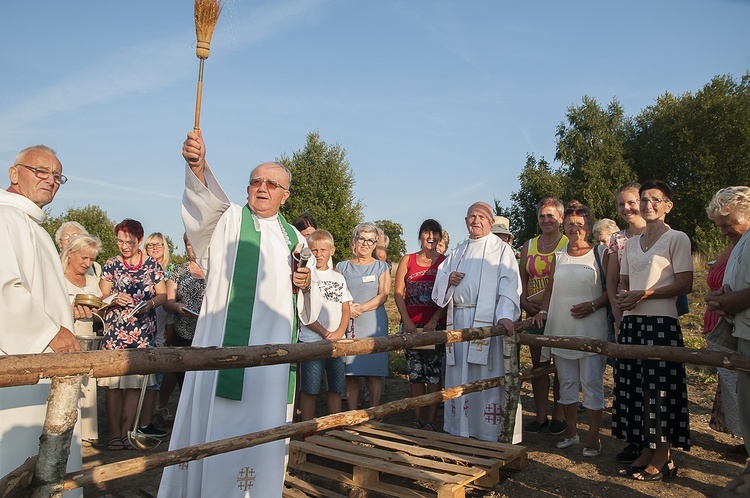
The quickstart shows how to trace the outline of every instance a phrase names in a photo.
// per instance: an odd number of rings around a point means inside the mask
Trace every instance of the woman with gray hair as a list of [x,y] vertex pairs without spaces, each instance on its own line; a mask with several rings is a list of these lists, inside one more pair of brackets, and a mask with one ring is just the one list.
[[[733,337],[737,339],[737,345],[735,351],[741,355],[750,356],[750,248],[748,242],[750,231],[750,186],[733,186],[718,191],[708,205],[707,212],[709,217],[734,246],[728,258],[721,289],[707,293],[706,299],[707,310],[715,312],[733,324]],[[740,430],[744,438],[746,451],[750,452],[750,405],[750,373],[737,371],[737,399],[745,401],[738,404]],[[750,464],[747,464],[743,473],[750,473]]]
[[[353,232],[352,247],[352,260],[340,262],[336,269],[344,276],[353,299],[351,306],[351,321],[346,335],[350,338],[367,338],[388,336],[388,319],[384,306],[390,291],[391,276],[387,263],[373,258],[373,250],[379,238],[380,231],[374,223],[365,222],[356,226]],[[380,403],[383,387],[383,377],[388,376],[388,353],[346,357],[346,387],[347,403],[350,410],[358,408],[359,396],[359,377],[365,377],[370,395],[370,405],[375,406]]]
[[[54,240],[60,249],[61,253],[64,251],[72,238],[78,235],[89,235],[89,232],[79,223],[75,221],[65,221],[60,226],[55,233]],[[98,278],[101,276],[101,265],[93,260],[87,273]],[[97,254],[101,249],[101,241],[97,250]]]

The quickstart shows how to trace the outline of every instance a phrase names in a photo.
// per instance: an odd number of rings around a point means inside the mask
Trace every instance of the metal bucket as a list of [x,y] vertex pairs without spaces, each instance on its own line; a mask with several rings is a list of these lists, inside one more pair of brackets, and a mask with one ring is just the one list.
[[103,336],[89,335],[75,335],[76,338],[79,342],[81,346],[81,351],[88,351],[99,350],[102,342],[104,338]]

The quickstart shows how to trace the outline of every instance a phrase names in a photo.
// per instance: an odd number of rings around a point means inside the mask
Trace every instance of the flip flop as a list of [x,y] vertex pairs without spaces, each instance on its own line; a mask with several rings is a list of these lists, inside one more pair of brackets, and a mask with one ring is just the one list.
[[112,438],[109,442],[107,448],[110,451],[119,451],[124,449],[123,441],[119,438]]

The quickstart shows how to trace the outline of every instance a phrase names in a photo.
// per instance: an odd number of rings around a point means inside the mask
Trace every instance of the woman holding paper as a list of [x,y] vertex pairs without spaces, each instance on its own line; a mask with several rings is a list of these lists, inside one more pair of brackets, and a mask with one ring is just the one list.
[[[164,305],[164,309],[169,313],[173,313],[175,317],[174,326],[174,333],[171,337],[171,346],[186,347],[191,346],[205,290],[205,276],[204,272],[197,263],[195,253],[185,233],[183,239],[185,244],[188,261],[182,264],[176,265],[166,283],[167,293],[167,301]],[[181,387],[184,379],[184,372],[176,373],[178,382]]]
[[[522,284],[522,293],[520,297],[520,303],[528,318],[535,316],[541,309],[541,303],[544,292],[549,281],[549,273],[555,251],[567,246],[568,239],[560,230],[563,219],[564,205],[558,198],[546,197],[537,204],[537,217],[541,234],[522,245],[520,265],[520,276]],[[537,433],[547,425],[551,434],[558,435],[565,431],[564,417],[562,406],[556,401],[558,397],[557,392],[559,388],[556,382],[554,391],[555,397],[551,425],[548,419],[548,411],[550,382],[548,374],[533,378],[531,382],[535,405],[535,419],[524,427],[524,432]],[[549,354],[542,358],[542,347],[529,346],[533,368],[543,367],[550,364]],[[540,335],[545,331],[541,328],[525,332],[531,334]]]
[[[103,267],[100,287],[102,294],[110,305],[107,309],[105,317],[106,328],[102,348],[111,350],[154,347],[156,337],[156,309],[166,301],[166,288],[163,271],[159,263],[146,256],[140,248],[144,232],[140,221],[125,219],[115,227],[119,255],[109,259]],[[110,435],[109,449],[115,450],[129,447],[127,432],[133,425],[140,389],[144,381],[142,374],[118,377],[99,378],[99,386],[108,386],[107,397],[107,407]]]

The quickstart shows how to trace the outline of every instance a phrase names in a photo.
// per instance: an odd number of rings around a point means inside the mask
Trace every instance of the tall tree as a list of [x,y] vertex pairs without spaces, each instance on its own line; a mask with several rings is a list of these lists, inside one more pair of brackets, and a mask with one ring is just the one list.
[[495,200],[496,213],[509,218],[512,231],[518,244],[522,243],[538,234],[538,226],[536,210],[536,206],[541,199],[549,196],[562,198],[567,189],[568,177],[560,170],[553,170],[550,165],[543,157],[537,160],[533,154],[529,154],[526,159],[526,163],[519,177],[520,190],[511,194],[512,207],[506,209],[501,207],[499,201]]
[[305,148],[293,153],[291,158],[284,155],[276,161],[288,167],[292,173],[291,196],[281,208],[282,213],[290,220],[304,213],[309,213],[316,219],[318,227],[329,231],[333,236],[337,250],[335,256],[336,262],[351,256],[351,234],[353,229],[363,218],[361,201],[355,198],[353,190],[355,180],[346,157],[346,150],[337,144],[329,145],[322,141],[317,131],[307,134]]
[[378,220],[374,222],[389,238],[389,245],[387,251],[389,261],[398,262],[401,258],[406,252],[406,244],[403,238],[403,228],[401,224],[388,220]]
[[738,83],[729,75],[715,77],[699,91],[676,96],[668,92],[659,97],[655,104],[644,109],[634,120],[629,136],[628,159],[641,180],[656,178],[666,181],[675,189],[675,206],[667,218],[670,225],[687,233],[706,247],[697,247],[703,252],[710,252],[712,245],[723,245],[713,224],[706,217],[705,208],[716,191],[727,186],[750,184],[750,78],[750,72],[746,72]]
[[106,212],[98,206],[92,205],[88,205],[82,208],[70,207],[63,213],[54,217],[50,216],[47,210],[47,217],[41,226],[54,238],[55,233],[62,223],[66,221],[75,221],[79,223],[92,235],[96,235],[101,240],[102,248],[96,260],[101,263],[114,256],[119,253],[116,242],[116,236],[114,232],[115,222],[109,218]]
[[567,108],[565,121],[558,125],[556,133],[556,159],[562,163],[562,168],[568,179],[563,201],[578,199],[589,207],[596,218],[606,217],[616,219],[616,209],[613,195],[617,188],[625,182],[634,180],[635,176],[625,159],[625,141],[627,137],[628,125],[624,112],[616,98],[604,110],[596,100],[588,96],[584,96],[580,105]]

